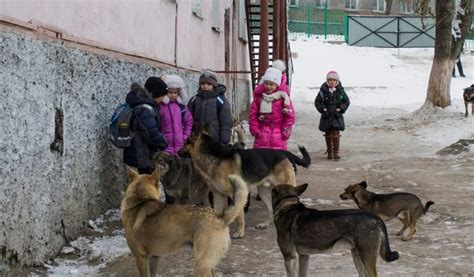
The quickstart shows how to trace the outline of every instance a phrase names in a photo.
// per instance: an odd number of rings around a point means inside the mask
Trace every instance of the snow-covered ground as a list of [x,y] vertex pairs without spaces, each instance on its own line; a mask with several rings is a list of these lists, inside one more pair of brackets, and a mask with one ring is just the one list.
[[[394,144],[402,144],[397,136],[390,137],[390,132],[408,132],[421,142],[417,149],[426,149],[426,155],[434,156],[435,150],[449,145],[462,138],[474,139],[474,130],[473,117],[464,118],[464,105],[462,99],[462,88],[467,87],[474,83],[474,60],[472,54],[466,54],[462,57],[466,78],[453,78],[451,86],[452,106],[445,109],[435,109],[421,113],[416,112],[424,103],[433,53],[433,49],[387,49],[352,47],[342,44],[329,43],[316,39],[297,38],[291,41],[291,50],[295,53],[292,89],[292,98],[295,103],[298,117],[292,141],[292,146],[302,142],[315,152],[323,154],[321,136],[317,128],[317,121],[319,117],[312,104],[321,84],[325,81],[326,72],[336,69],[351,100],[351,107],[346,114],[348,127],[347,137],[351,136],[351,129],[363,128],[365,123],[370,124],[366,129],[371,132],[370,136],[377,136],[379,130],[386,131],[380,138],[387,141],[394,140]],[[105,235],[103,217],[89,223],[97,232],[96,237],[80,238],[63,249],[63,255],[50,264],[45,265],[49,276],[64,276],[68,275],[83,276],[96,274],[110,262],[129,253],[123,234],[119,231],[111,235]],[[324,204],[339,203],[339,200],[317,199],[307,199],[308,203]],[[118,221],[117,210],[113,210],[106,217],[111,221]],[[356,145],[364,142],[366,138],[353,138],[348,144]],[[283,261],[277,252],[275,262],[281,270]],[[369,170],[377,165],[367,162],[366,167],[358,170]],[[417,182],[406,180],[406,186],[418,186]],[[382,177],[390,182],[391,174]],[[441,243],[430,247],[444,248]],[[397,148],[393,155],[403,151]],[[319,140],[318,146],[310,142]],[[384,153],[390,153],[391,149],[384,149]],[[428,217],[428,221],[440,220]],[[402,155],[410,155],[409,150]],[[336,172],[343,169],[333,168]],[[380,150],[375,147],[374,152]],[[355,131],[352,136],[357,136]],[[407,271],[412,276],[413,272]]]

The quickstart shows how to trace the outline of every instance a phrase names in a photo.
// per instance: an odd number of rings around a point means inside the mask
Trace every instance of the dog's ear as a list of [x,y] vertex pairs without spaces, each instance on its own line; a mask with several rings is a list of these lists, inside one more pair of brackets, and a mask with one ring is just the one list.
[[153,178],[157,181],[159,181],[161,176],[160,166],[155,166],[155,168],[153,172],[152,173]]
[[301,196],[303,192],[307,189],[308,185],[306,182],[305,184],[295,187],[294,189],[298,196]]
[[211,134],[211,125],[210,123],[206,123],[202,129],[201,128],[201,132],[209,135]]
[[359,185],[365,189],[367,188],[367,184],[366,181],[364,181],[359,184]]
[[133,180],[138,177],[139,173],[133,168],[128,166],[126,166],[128,176],[129,176],[131,180]]

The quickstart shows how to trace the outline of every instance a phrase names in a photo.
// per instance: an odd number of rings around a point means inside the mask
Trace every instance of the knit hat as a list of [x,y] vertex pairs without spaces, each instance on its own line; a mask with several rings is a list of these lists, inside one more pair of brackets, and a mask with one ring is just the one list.
[[145,83],[145,88],[151,93],[153,98],[161,97],[166,95],[168,89],[166,83],[161,79],[157,77],[153,76],[148,78]]
[[277,85],[279,85],[281,84],[282,72],[280,69],[269,67],[264,74],[261,79],[263,81],[269,81]]
[[199,84],[206,83],[212,84],[215,87],[217,87],[217,77],[216,73],[210,70],[204,70],[200,76],[199,80]]
[[337,80],[338,82],[339,80],[339,76],[337,72],[335,71],[331,71],[327,73],[326,80],[333,79]]

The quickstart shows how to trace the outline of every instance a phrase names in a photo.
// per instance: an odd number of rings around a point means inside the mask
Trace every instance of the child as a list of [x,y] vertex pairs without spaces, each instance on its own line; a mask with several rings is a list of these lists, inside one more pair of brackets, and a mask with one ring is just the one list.
[[321,114],[319,129],[324,132],[326,140],[328,159],[340,160],[339,150],[340,131],[344,131],[345,127],[343,115],[350,105],[349,99],[339,79],[339,74],[335,71],[330,71],[326,77],[327,81],[322,85],[318,94],[315,100],[315,107]]
[[210,128],[210,134],[214,140],[226,144],[230,143],[232,124],[232,119],[230,105],[225,96],[226,87],[222,84],[218,84],[216,74],[209,70],[204,70],[199,79],[199,88],[197,94],[191,98],[187,105],[193,118],[193,124],[192,131],[195,132],[208,125]]
[[[130,166],[137,168],[140,174],[151,174],[153,166],[152,162],[152,158],[157,151],[161,151],[167,148],[167,142],[160,130],[160,125],[161,121],[160,116],[159,105],[164,97],[167,93],[167,86],[159,77],[149,77],[145,84],[146,91],[137,84],[132,84],[131,91],[127,94],[126,101],[134,110],[132,115],[130,128],[135,132],[135,136],[131,142],[130,147],[124,149],[124,163]],[[143,107],[145,103],[149,108]]]
[[292,101],[290,99],[290,90],[286,83],[287,77],[283,72],[286,68],[282,60],[275,60],[271,68],[270,66],[262,77],[259,85],[255,88],[253,96],[253,101],[250,108],[249,119],[250,133],[255,137],[254,144],[254,148],[267,148],[287,150],[287,142],[291,134],[292,127],[295,122],[295,114]]
[[163,99],[162,103],[160,105],[161,127],[161,132],[165,136],[168,146],[164,151],[173,155],[177,155],[178,151],[183,147],[186,140],[191,132],[193,120],[190,112],[185,104],[187,100],[187,94],[186,94],[184,81],[178,75],[167,75],[162,77],[168,87],[167,95]]

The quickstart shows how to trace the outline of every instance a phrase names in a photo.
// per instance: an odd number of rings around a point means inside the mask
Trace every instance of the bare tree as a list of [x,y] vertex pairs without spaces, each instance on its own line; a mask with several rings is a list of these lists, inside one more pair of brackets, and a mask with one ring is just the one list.
[[385,15],[390,15],[392,9],[393,1],[394,0],[386,0]]
[[[450,93],[451,75],[454,64],[457,57],[460,52],[466,36],[469,31],[471,25],[473,8],[472,0],[461,0],[460,6],[455,9],[454,0],[448,1],[449,0],[437,1],[436,3],[436,33],[434,57],[429,80],[426,99],[422,108],[434,106],[444,108],[450,105]],[[457,26],[459,30],[455,30]]]

